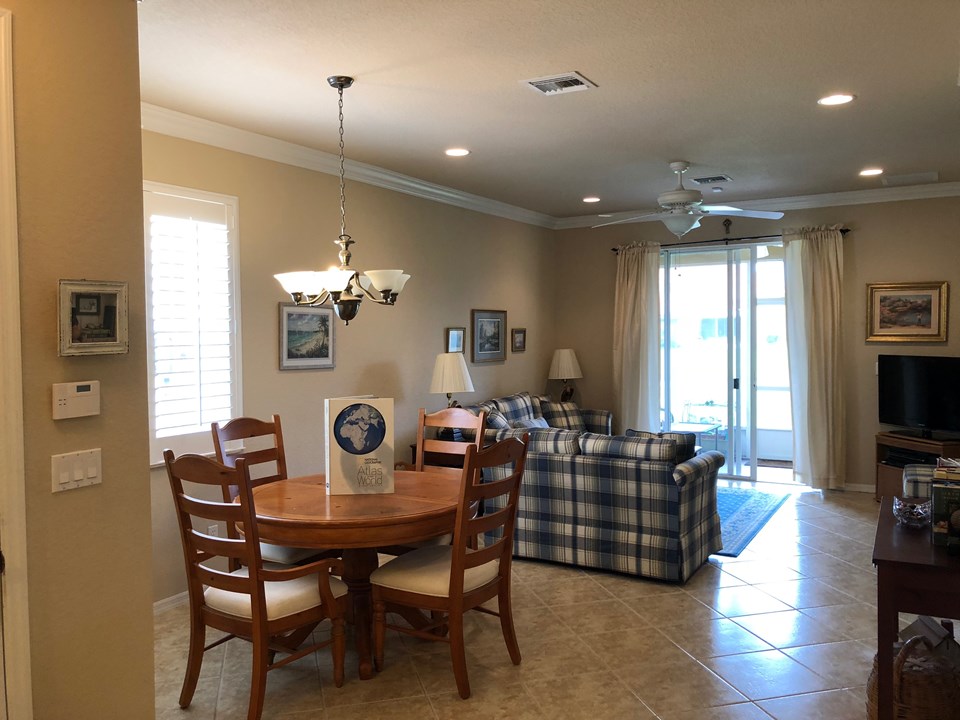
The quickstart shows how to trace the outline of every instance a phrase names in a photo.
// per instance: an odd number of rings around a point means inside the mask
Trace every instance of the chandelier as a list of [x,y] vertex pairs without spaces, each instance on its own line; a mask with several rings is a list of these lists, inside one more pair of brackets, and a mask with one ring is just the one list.
[[371,270],[362,273],[350,267],[351,252],[349,247],[355,242],[346,232],[345,220],[343,90],[352,86],[354,79],[346,76],[332,76],[327,78],[328,83],[339,92],[339,189],[340,235],[334,243],[340,246],[339,254],[340,266],[323,271],[297,271],[278,274],[274,276],[297,305],[318,306],[331,299],[336,315],[347,324],[357,316],[361,302],[365,297],[378,304],[393,305],[410,276],[399,269]]

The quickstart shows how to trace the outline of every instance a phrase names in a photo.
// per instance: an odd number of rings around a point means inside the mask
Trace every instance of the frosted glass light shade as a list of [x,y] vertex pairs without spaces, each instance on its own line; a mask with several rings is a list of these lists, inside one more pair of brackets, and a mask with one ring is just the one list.
[[354,270],[341,270],[336,268],[332,268],[321,274],[324,276],[324,287],[331,292],[343,292],[347,287],[351,279],[354,274]]
[[392,292],[396,294],[400,293],[411,276],[408,274],[401,274],[398,280],[392,288]]
[[576,355],[573,349],[558,349],[554,352],[548,376],[548,379],[556,379],[565,380],[583,377]]
[[682,214],[666,215],[660,219],[666,227],[679,238],[694,228],[699,227],[700,219],[700,215]]
[[396,292],[395,288],[404,272],[400,269],[389,269],[385,270],[374,270],[366,271],[366,275],[371,281],[376,289],[381,292],[389,290]]
[[442,353],[437,355],[429,392],[438,393],[473,392],[474,387],[465,362],[463,353]]
[[318,295],[324,290],[323,277],[324,273],[312,271],[296,271],[284,273],[274,275],[288,294],[298,293],[302,293],[306,295]]

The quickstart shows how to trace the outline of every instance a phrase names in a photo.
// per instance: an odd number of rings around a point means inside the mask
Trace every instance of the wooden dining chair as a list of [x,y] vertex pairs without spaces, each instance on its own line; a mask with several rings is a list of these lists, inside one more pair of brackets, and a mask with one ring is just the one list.
[[[250,479],[253,487],[288,478],[280,415],[273,414],[270,422],[250,417],[234,418],[223,425],[213,422],[211,428],[217,461],[229,467],[234,467],[239,458],[245,459],[248,469],[269,464],[265,471],[261,466],[258,476]],[[339,549],[324,549],[289,547],[263,542],[261,546],[261,555],[265,561],[292,565],[340,555]],[[252,441],[252,447],[236,451],[228,451],[225,444],[232,441]],[[230,487],[225,490],[224,500],[232,500],[236,495],[236,487]],[[229,537],[239,537],[236,528],[228,524],[227,531]],[[236,569],[235,563],[230,569]]]
[[[486,411],[481,411],[478,416],[463,408],[447,408],[433,413],[427,414],[424,408],[419,408],[415,470],[422,472],[426,466],[432,469],[445,469],[426,464],[426,453],[433,453],[464,456],[469,445],[475,445],[478,450],[483,448]],[[474,441],[464,442],[430,435],[433,433],[441,433],[446,430],[457,431],[465,430],[474,432]],[[459,477],[459,469],[455,468],[451,471]]]
[[[502,634],[512,662],[516,665],[522,662],[511,611],[511,563],[516,510],[526,457],[528,434],[522,440],[508,438],[482,451],[470,444],[461,478],[461,490],[452,545],[439,545],[422,547],[393,559],[377,569],[370,575],[374,612],[374,662],[378,670],[383,668],[385,632],[388,628],[424,639],[449,643],[455,679],[460,696],[465,699],[471,695],[465,655],[463,617],[468,609],[499,616]],[[430,611],[432,620],[418,629],[386,623],[387,603],[392,606],[403,606]],[[507,496],[502,508],[482,516],[475,516],[472,510],[478,501]],[[512,473],[503,480],[483,482],[481,472],[484,468],[512,464]],[[470,548],[470,538],[486,537],[485,548]],[[498,602],[498,612],[481,605],[496,596]]]
[[[342,560],[331,558],[304,565],[265,568],[261,553],[246,459],[238,459],[233,468],[199,455],[184,455],[176,459],[172,451],[164,450],[164,459],[177,513],[186,568],[190,609],[190,638],[188,660],[179,701],[181,709],[189,706],[196,688],[205,651],[236,637],[252,642],[252,671],[247,720],[259,720],[263,708],[267,673],[328,645],[332,647],[335,685],[341,686],[344,678],[344,616],[348,587],[336,576],[343,573]],[[240,538],[220,537],[207,533],[210,523],[240,524],[244,530]],[[213,501],[200,497],[203,487],[217,486],[223,493],[230,486],[236,486],[236,500]],[[328,618],[333,622],[329,639],[300,648],[320,622]],[[218,569],[217,560],[238,560],[241,567],[230,572]],[[205,646],[207,626],[228,634]],[[282,660],[276,660],[277,653],[284,653]]]

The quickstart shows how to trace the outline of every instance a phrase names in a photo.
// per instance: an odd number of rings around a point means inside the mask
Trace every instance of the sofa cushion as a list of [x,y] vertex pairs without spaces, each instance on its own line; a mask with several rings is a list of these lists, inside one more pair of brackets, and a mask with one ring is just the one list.
[[512,428],[540,428],[545,429],[550,427],[547,422],[542,416],[530,419],[522,419],[514,421],[511,425]]
[[580,409],[575,402],[556,402],[548,401],[541,404],[543,415],[550,427],[562,428],[584,432],[587,429]]
[[629,429],[624,433],[628,437],[635,437],[647,439],[668,439],[676,441],[677,451],[676,462],[681,463],[693,457],[696,453],[696,433],[672,432],[667,432],[655,433]]
[[497,408],[506,418],[509,423],[519,420],[526,419],[532,419],[537,416],[534,411],[533,401],[529,392],[523,392],[512,395],[492,400]]
[[543,408],[543,404],[552,401],[549,395],[539,395],[533,394],[531,397],[535,417],[544,417]]
[[676,463],[677,447],[676,442],[670,439],[612,436],[593,433],[581,433],[579,441],[581,454],[628,459],[661,461]]
[[528,453],[545,453],[569,455],[579,454],[580,450],[579,440],[580,432],[551,428],[542,429],[538,428],[528,429],[513,428],[499,431],[496,437],[497,442],[512,437],[521,439],[525,433],[529,435],[528,448]]

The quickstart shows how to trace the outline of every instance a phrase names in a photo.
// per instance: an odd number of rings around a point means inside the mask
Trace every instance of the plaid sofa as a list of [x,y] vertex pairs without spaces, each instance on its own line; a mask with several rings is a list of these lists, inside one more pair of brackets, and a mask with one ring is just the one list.
[[[712,554],[722,548],[716,489],[718,471],[725,461],[721,452],[708,451],[677,462],[677,441],[673,438],[612,436],[572,431],[505,429],[496,434],[498,439],[531,435],[517,515],[514,552],[516,556],[630,574],[667,581],[685,582]],[[502,479],[504,468],[493,468],[491,480]]]
[[490,399],[465,408],[479,415],[480,410],[486,410],[487,416],[485,433],[487,442],[494,442],[498,432],[523,425],[530,427],[542,419],[547,424],[540,426],[581,432],[585,431],[604,434],[612,433],[613,416],[611,411],[582,409],[572,402],[555,402],[549,396],[535,395],[528,392],[521,392],[512,395]]

